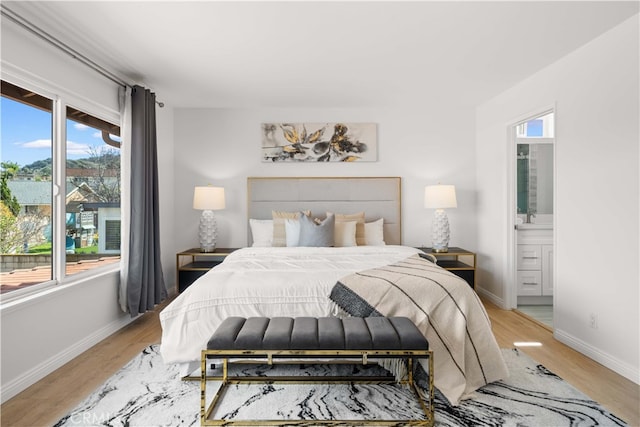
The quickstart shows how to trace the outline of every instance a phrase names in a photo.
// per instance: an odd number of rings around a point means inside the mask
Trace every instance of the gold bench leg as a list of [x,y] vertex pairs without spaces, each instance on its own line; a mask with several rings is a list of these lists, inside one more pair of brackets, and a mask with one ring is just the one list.
[[[228,358],[223,358],[222,366],[223,372],[222,377],[207,377],[206,372],[206,351],[203,351],[201,363],[201,425],[223,425],[228,422],[224,420],[210,420],[211,415],[227,388],[229,384],[228,371]],[[208,379],[213,380],[222,380],[221,384],[208,407],[206,404],[206,384]]]
[[206,402],[206,383],[207,379],[206,374],[206,351],[202,351],[201,356],[201,371],[200,380],[201,396],[200,415],[201,421],[201,425],[204,425],[207,419],[205,410]]

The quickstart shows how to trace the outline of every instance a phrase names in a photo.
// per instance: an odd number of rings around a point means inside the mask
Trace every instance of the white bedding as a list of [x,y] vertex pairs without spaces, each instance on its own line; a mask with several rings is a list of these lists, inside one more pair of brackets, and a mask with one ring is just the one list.
[[197,362],[211,335],[225,318],[231,316],[265,316],[316,317],[337,315],[339,310],[329,297],[332,288],[339,279],[354,272],[382,266],[399,261],[420,251],[414,248],[403,246],[388,245],[335,248],[287,247],[245,248],[234,252],[226,257],[225,261],[208,272],[189,287],[160,313],[162,331],[161,352],[165,363],[188,363]]

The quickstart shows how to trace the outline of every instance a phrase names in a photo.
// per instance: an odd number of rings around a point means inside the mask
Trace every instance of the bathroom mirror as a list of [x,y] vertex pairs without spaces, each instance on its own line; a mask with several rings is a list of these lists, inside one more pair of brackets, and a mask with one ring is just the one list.
[[537,215],[553,214],[553,144],[543,143],[517,143],[517,213],[527,223],[534,222]]

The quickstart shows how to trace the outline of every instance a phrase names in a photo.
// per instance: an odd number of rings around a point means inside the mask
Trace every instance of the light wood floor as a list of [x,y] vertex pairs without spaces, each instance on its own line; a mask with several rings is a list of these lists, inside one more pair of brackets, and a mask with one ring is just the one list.
[[[147,346],[160,341],[161,333],[157,310],[142,316],[134,322],[100,343],[2,405],[0,409],[2,426],[24,427],[49,426],[55,423],[109,377]],[[640,390],[639,386],[555,340],[549,330],[511,311],[505,311],[487,303],[487,309],[491,318],[496,339],[501,348],[512,348],[515,341],[534,341],[542,343],[542,347],[527,347],[520,349],[585,393],[632,426],[640,426]]]

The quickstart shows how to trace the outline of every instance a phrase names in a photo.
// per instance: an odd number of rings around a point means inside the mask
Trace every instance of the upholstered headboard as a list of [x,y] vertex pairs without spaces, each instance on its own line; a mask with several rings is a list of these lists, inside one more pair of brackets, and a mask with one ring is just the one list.
[[[401,244],[401,177],[249,177],[247,181],[248,189],[248,218],[261,219],[272,219],[272,210],[289,211],[311,210],[313,216],[324,218],[327,211],[348,214],[364,211],[367,223],[384,217],[384,235],[386,244]],[[249,228],[248,236],[249,244],[253,241]]]

